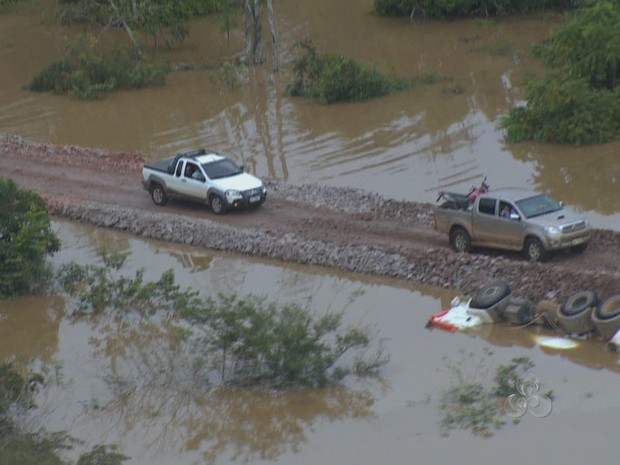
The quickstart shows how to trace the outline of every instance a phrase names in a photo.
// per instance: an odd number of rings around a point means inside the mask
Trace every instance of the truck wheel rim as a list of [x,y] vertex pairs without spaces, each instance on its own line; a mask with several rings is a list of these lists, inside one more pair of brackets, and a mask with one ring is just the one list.
[[455,244],[458,251],[464,251],[466,247],[465,248],[465,244],[466,242],[464,236],[460,234],[455,238]]
[[219,198],[215,196],[212,202],[212,208],[214,212],[219,213],[221,210],[221,202]]
[[529,255],[532,260],[538,260],[540,257],[540,247],[535,243],[531,243],[529,247]]
[[162,201],[163,197],[162,195],[162,191],[160,189],[156,188],[153,192],[153,195],[155,199],[158,203]]

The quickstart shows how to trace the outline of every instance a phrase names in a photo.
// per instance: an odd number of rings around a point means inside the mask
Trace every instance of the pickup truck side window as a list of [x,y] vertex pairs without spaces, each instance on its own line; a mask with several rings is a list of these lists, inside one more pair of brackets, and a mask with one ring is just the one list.
[[478,206],[478,209],[479,213],[484,214],[491,215],[495,215],[495,211],[496,199],[488,198],[480,198]]
[[179,161],[177,164],[176,171],[175,175],[177,176],[175,177],[180,177],[182,173],[182,170],[183,162],[184,161],[180,160]]
[[501,217],[510,219],[512,215],[516,213],[515,209],[513,207],[510,203],[504,201],[500,201],[499,206],[499,216]]
[[185,171],[184,175],[186,176],[184,177],[191,179],[204,182],[204,177],[199,167],[196,163],[190,162],[186,162]]

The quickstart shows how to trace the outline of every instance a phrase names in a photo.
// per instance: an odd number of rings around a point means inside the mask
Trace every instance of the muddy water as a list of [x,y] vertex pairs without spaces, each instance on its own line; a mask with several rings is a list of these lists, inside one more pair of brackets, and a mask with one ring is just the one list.
[[[63,429],[86,441],[84,449],[101,442],[116,443],[133,459],[128,464],[261,463],[304,464],[329,463],[491,463],[608,463],[618,451],[614,442],[598,432],[613,428],[620,403],[616,394],[620,383],[618,357],[598,343],[586,340],[570,351],[543,349],[534,342],[540,330],[487,326],[467,334],[425,329],[427,316],[447,306],[453,295],[450,291],[415,287],[398,281],[373,279],[311,267],[288,266],[154,241],[144,241],[122,233],[57,221],[56,227],[65,247],[52,259],[55,267],[74,259],[79,263],[93,263],[98,246],[114,245],[130,253],[127,265],[128,273],[145,266],[147,279],[156,279],[163,270],[174,268],[179,284],[201,289],[206,295],[221,292],[256,293],[275,300],[303,302],[313,311],[344,309],[346,323],[370,325],[391,357],[379,380],[348,380],[341,388],[293,390],[280,392],[240,389],[207,390],[203,384],[188,381],[186,361],[170,351],[162,351],[154,326],[144,325],[134,334],[110,321],[97,323],[71,319],[61,298],[23,298],[0,302],[0,356],[23,363],[28,362],[46,370],[51,380],[40,396],[33,424],[53,430]],[[541,382],[541,392],[554,391],[552,412],[542,419],[527,413],[516,426],[509,422],[489,439],[474,438],[469,432],[457,431],[444,438],[440,433],[441,413],[439,406],[442,391],[456,382],[449,365],[459,364],[467,376],[486,380],[483,374],[517,356],[527,356],[536,364],[532,371]]]
[[[228,390],[213,392],[188,384],[171,362],[154,367],[147,355],[156,352],[146,337],[122,339],[111,327],[70,321],[61,298],[32,297],[0,302],[0,357],[24,362],[33,360],[60,377],[42,393],[35,422],[52,430],[65,429],[91,444],[114,441],[133,458],[130,464],[251,463],[313,464],[320,463],[542,463],[607,463],[617,456],[617,445],[602,430],[614,431],[618,400],[618,357],[592,341],[567,352],[539,348],[534,341],[535,331],[488,327],[471,334],[452,334],[424,329],[427,316],[447,306],[452,296],[449,291],[405,286],[401,283],[237,257],[150,241],[146,242],[119,233],[56,222],[65,248],[53,259],[56,266],[73,259],[83,263],[96,261],[96,247],[107,242],[130,252],[129,268],[146,267],[150,280],[172,266],[180,283],[209,291],[257,292],[279,300],[305,301],[315,311],[346,308],[347,322],[374,325],[391,357],[380,381],[348,381],[346,388],[272,393]],[[620,195],[614,158],[618,144],[580,148],[528,144],[506,145],[496,127],[497,118],[521,97],[520,84],[525,73],[539,67],[527,57],[527,47],[557,23],[537,18],[498,23],[484,21],[439,23],[381,19],[368,14],[372,1],[282,0],[276,3],[282,71],[270,80],[267,68],[249,72],[247,86],[228,91],[199,71],[173,74],[166,87],[115,94],[99,102],[82,102],[63,97],[27,93],[22,87],[33,74],[59,56],[65,36],[76,31],[58,29],[53,20],[52,1],[29,2],[16,13],[0,16],[0,129],[40,141],[143,151],[155,159],[196,144],[213,147],[246,161],[257,174],[297,182],[321,182],[367,188],[392,197],[432,201],[439,186],[463,190],[486,174],[492,186],[528,183],[586,211],[598,226],[617,228]],[[487,362],[491,368],[521,354],[532,359],[543,389],[554,390],[553,411],[546,419],[526,415],[518,426],[509,424],[489,439],[474,438],[467,432],[455,432],[448,438],[440,436],[439,396],[453,379],[442,358],[457,362],[466,354],[464,365],[472,372],[485,347],[494,353]],[[310,36],[321,52],[333,51],[391,68],[401,76],[432,72],[455,76],[466,91],[458,95],[445,94],[441,84],[359,104],[325,106],[284,97],[296,40]],[[187,47],[169,54],[172,60],[211,66],[238,49],[240,38],[234,35],[229,43],[208,20],[194,23]]]
[[[491,186],[528,185],[547,192],[588,213],[595,226],[617,229],[620,225],[620,188],[616,158],[618,143],[580,148],[531,144],[507,145],[496,127],[498,118],[522,97],[523,76],[540,70],[540,65],[528,57],[529,46],[559,24],[553,17],[537,17],[498,22],[489,21],[413,22],[406,19],[385,19],[371,15],[372,0],[316,1],[282,0],[276,4],[278,46],[282,72],[271,76],[269,62],[262,68],[250,71],[243,86],[230,90],[210,78],[206,71],[174,73],[163,88],[117,93],[99,102],[80,102],[64,97],[28,93],[22,88],[36,72],[60,56],[64,38],[77,32],[77,27],[61,29],[54,24],[52,1],[30,0],[15,13],[0,15],[0,131],[14,132],[37,141],[98,146],[121,150],[138,150],[159,159],[175,151],[200,145],[215,148],[246,162],[257,174],[295,182],[320,182],[366,188],[393,197],[433,202],[438,187],[464,190],[487,174]],[[444,83],[362,103],[325,106],[282,96],[290,80],[295,41],[311,38],[320,52],[335,52],[375,64],[402,76],[436,73],[453,77],[464,90],[461,94],[446,93]],[[212,67],[239,50],[243,41],[237,32],[227,39],[209,19],[193,22],[189,38],[183,49],[163,53],[170,61]]]

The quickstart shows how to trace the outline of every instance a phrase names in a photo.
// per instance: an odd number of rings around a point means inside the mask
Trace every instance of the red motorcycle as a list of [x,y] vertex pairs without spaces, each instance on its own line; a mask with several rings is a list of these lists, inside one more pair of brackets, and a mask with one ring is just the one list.
[[473,203],[479,195],[489,192],[490,187],[486,182],[486,175],[478,187],[472,185],[468,193],[464,194],[446,191],[440,191],[438,194],[437,202],[442,201],[440,207],[454,209],[468,209]]

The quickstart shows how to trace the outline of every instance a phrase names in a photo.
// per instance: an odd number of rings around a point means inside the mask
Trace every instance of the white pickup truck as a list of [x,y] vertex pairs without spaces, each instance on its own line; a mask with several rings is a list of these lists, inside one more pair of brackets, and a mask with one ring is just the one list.
[[182,198],[206,203],[216,215],[233,209],[254,208],[262,205],[266,198],[267,192],[264,183],[258,178],[244,171],[243,167],[238,165],[228,158],[218,153],[200,149],[193,151],[180,153],[173,157],[144,165],[142,171],[142,182],[144,189],[149,192],[153,201],[157,205],[165,205],[170,197]]

